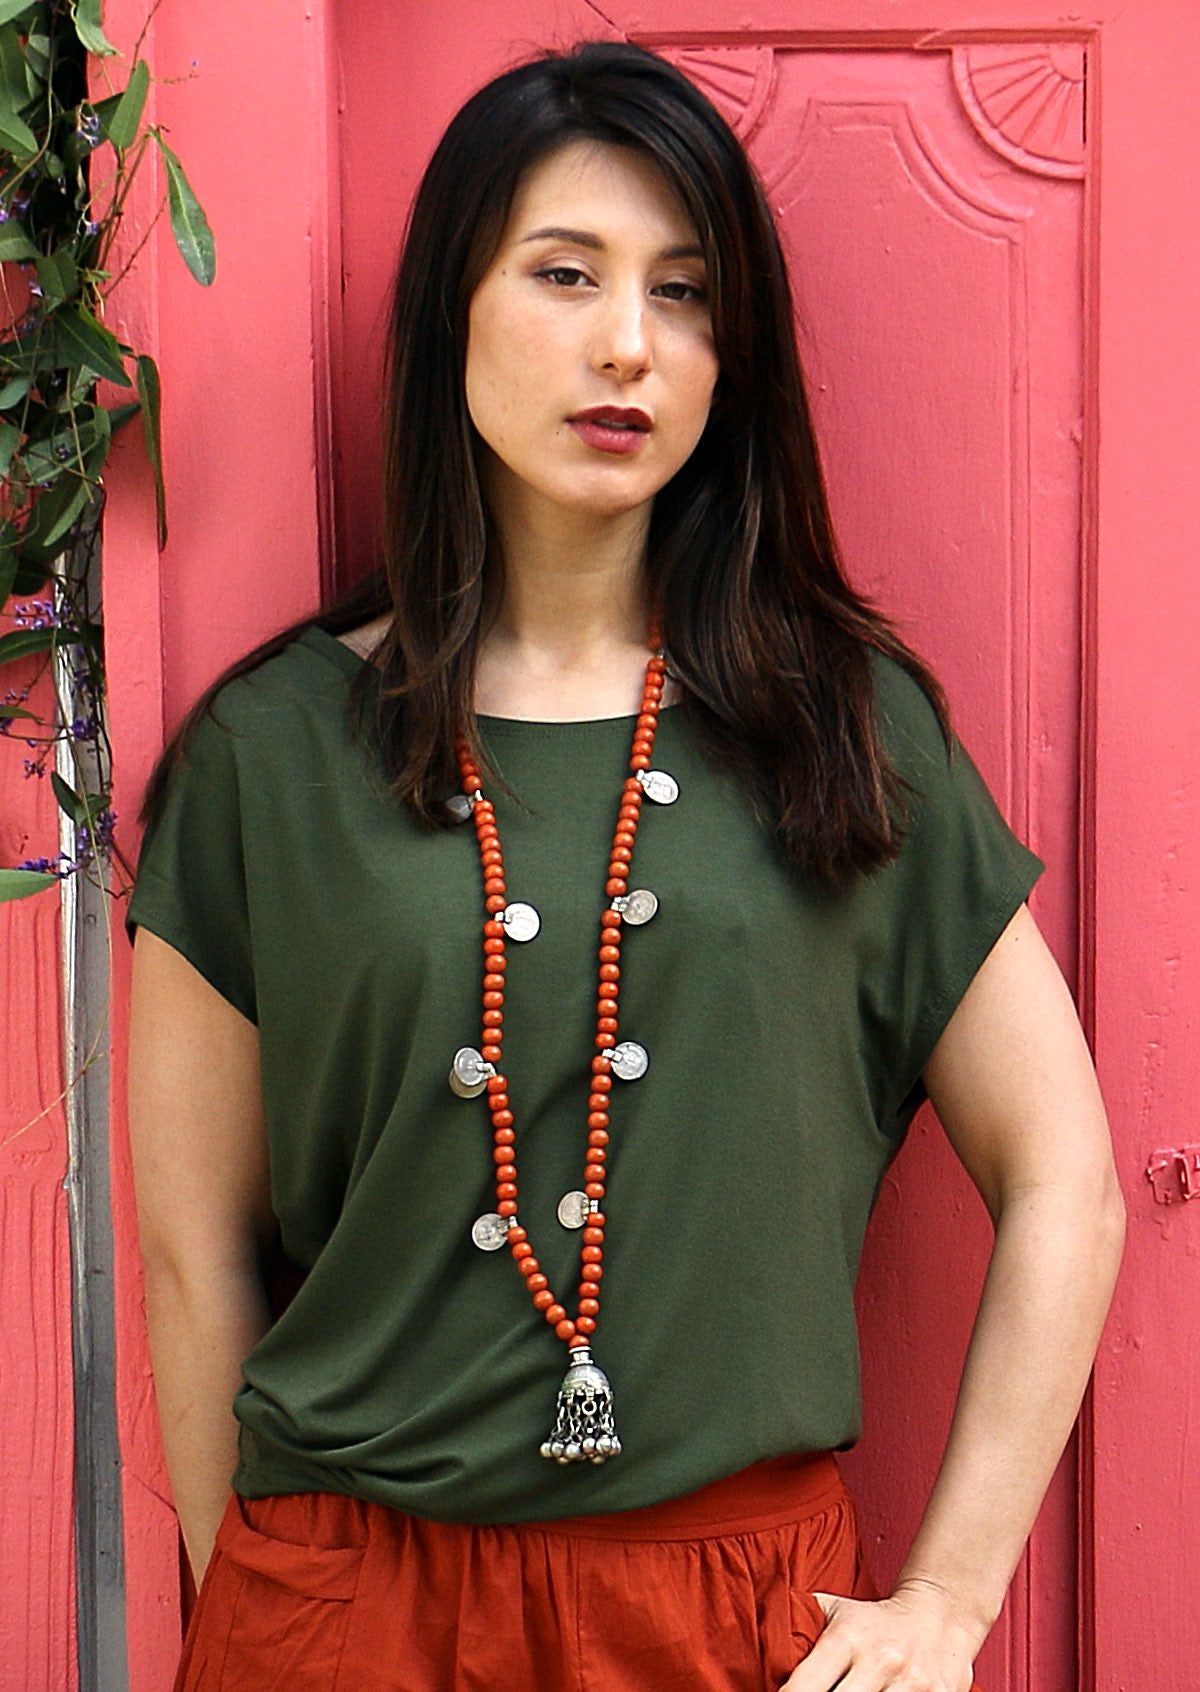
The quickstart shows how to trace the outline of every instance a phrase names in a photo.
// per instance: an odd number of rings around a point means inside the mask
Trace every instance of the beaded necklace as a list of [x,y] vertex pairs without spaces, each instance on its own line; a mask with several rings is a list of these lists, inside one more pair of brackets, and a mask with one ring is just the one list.
[[492,1128],[497,1209],[478,1218],[471,1231],[474,1244],[486,1252],[507,1246],[541,1315],[569,1350],[569,1365],[558,1395],[555,1422],[540,1454],[564,1464],[580,1460],[598,1464],[620,1453],[608,1378],[593,1360],[591,1346],[600,1315],[606,1217],[604,1210],[613,1080],[639,1080],[650,1064],[646,1050],[634,1041],[618,1041],[620,962],[623,929],[649,921],[658,909],[657,897],[647,889],[628,890],[632,859],[643,799],[672,804],[679,792],[674,777],[650,767],[667,666],[660,649],[649,658],[610,852],[599,938],[595,1054],[591,1059],[583,1187],[564,1195],[556,1212],[563,1227],[582,1230],[577,1312],[572,1318],[550,1287],[519,1217],[515,1120],[505,1075],[501,1072],[507,939],[523,943],[536,937],[541,919],[533,905],[509,901],[494,804],[484,794],[479,773],[461,736],[455,744],[463,790],[450,803],[457,816],[473,819],[479,846],[484,890],[482,1021],[481,1047],[463,1047],[455,1054],[449,1078],[452,1091],[464,1098],[486,1095]]

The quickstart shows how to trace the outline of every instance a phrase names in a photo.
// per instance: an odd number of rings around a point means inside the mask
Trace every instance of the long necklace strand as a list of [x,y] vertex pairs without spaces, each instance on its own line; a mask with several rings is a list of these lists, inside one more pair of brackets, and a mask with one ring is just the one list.
[[647,1053],[634,1042],[618,1043],[621,941],[626,920],[639,924],[654,914],[658,900],[644,889],[629,893],[629,880],[642,803],[648,793],[660,802],[671,802],[679,791],[672,778],[652,769],[652,755],[667,663],[658,650],[649,658],[610,852],[599,938],[596,1025],[587,1104],[587,1139],[582,1193],[565,1195],[558,1216],[568,1227],[583,1224],[577,1311],[573,1318],[551,1288],[519,1219],[515,1120],[502,1063],[507,938],[526,940],[534,937],[540,922],[533,906],[509,902],[494,804],[483,793],[480,774],[462,737],[455,743],[465,803],[469,807],[478,840],[484,888],[482,1027],[481,1048],[460,1048],[451,1071],[451,1086],[462,1097],[486,1093],[492,1128],[497,1211],[478,1220],[472,1236],[485,1251],[506,1245],[524,1278],[535,1308],[569,1349],[570,1365],[559,1396],[555,1426],[540,1452],[562,1463],[581,1460],[600,1463],[622,1450],[613,1425],[611,1388],[590,1354],[601,1308],[611,1097],[614,1077],[636,1080],[647,1068]]

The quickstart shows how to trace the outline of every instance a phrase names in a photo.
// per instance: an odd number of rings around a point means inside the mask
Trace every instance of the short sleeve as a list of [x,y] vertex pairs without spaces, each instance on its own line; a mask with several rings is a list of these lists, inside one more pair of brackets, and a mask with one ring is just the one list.
[[866,981],[871,1020],[880,1040],[883,1064],[877,1088],[887,1126],[901,1132],[926,1094],[920,1076],[944,1029],[989,952],[1028,895],[1045,865],[1008,826],[967,750],[953,734],[948,745],[926,696],[908,675],[896,671],[879,691],[888,748],[909,788],[909,823],[899,859],[877,877],[879,944],[872,946]]
[[146,927],[182,954],[226,1000],[251,1021],[257,1020],[247,895],[236,730],[207,714],[201,717],[188,744],[184,762],[172,771],[162,807],[147,829],[142,843],[135,886],[125,920],[131,942],[137,927]]

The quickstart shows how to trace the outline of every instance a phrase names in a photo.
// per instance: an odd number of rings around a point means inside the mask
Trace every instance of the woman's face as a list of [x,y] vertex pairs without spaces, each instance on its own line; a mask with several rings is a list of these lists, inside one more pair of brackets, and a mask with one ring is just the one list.
[[534,166],[519,187],[498,248],[470,303],[465,395],[472,420],[487,448],[486,480],[497,515],[554,507],[601,519],[644,508],[689,457],[705,428],[718,371],[703,260],[693,223],[655,164],[634,149],[576,141]]

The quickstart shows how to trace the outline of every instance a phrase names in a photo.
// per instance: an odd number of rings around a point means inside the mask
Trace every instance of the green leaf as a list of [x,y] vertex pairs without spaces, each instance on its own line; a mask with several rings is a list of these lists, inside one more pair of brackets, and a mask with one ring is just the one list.
[[83,800],[67,782],[55,771],[51,771],[51,784],[60,807],[77,827],[87,823],[87,811]]
[[0,410],[9,408],[24,398],[29,391],[31,384],[30,378],[24,376],[17,376],[0,385]]
[[168,199],[170,219],[178,248],[191,273],[203,286],[211,285],[215,275],[215,245],[211,229],[188,181],[179,160],[163,139],[157,129],[151,131],[165,161],[168,177]]
[[117,50],[103,33],[100,12],[100,0],[75,0],[72,11],[77,37],[87,50],[95,55],[106,56],[115,54]]
[[[23,14],[34,10],[33,0],[0,0],[0,25],[7,23]],[[38,11],[42,10],[39,4]]]
[[[0,419],[0,480],[8,476],[13,457],[21,440],[21,430],[9,421]],[[0,603],[3,602],[4,595],[0,595]]]
[[142,409],[141,405],[135,402],[130,402],[125,404],[107,409],[107,414],[110,423],[111,433],[114,435]]
[[0,705],[0,718],[9,719],[28,719],[36,722],[40,721],[36,713],[24,708],[11,705]]
[[115,336],[94,317],[83,305],[56,312],[54,318],[60,348],[70,362],[91,370],[97,375],[126,386],[131,385],[122,362],[120,344]]
[[153,471],[155,482],[158,545],[160,550],[166,546],[168,532],[161,441],[161,385],[156,363],[150,355],[138,355],[136,363],[136,381],[138,394],[141,398],[146,449]]
[[120,96],[111,117],[106,123],[102,120],[102,132],[117,149],[127,149],[135,140],[142,116],[149,84],[149,68],[147,62],[139,58],[133,66],[126,88]]
[[53,875],[39,872],[10,869],[0,869],[0,902],[7,902],[27,897],[45,890],[58,884],[59,878]]
[[74,259],[67,251],[58,251],[47,255],[39,256],[35,261],[38,276],[46,303],[52,306],[64,303],[79,291],[79,271]]
[[0,105],[0,148],[20,158],[28,158],[36,155],[40,147],[34,133],[9,105]]
[[12,593],[17,576],[19,560],[16,552],[11,545],[0,545],[0,608],[4,605]]
[[20,223],[12,218],[0,224],[0,261],[27,261],[37,258],[37,251]]
[[24,54],[29,71],[40,81],[45,82],[49,80],[52,68],[51,61],[51,38],[46,34],[31,31],[26,37]]
[[0,663],[6,663],[41,652],[48,651],[54,643],[55,630],[50,628],[36,630],[32,629],[17,630],[0,637]]

